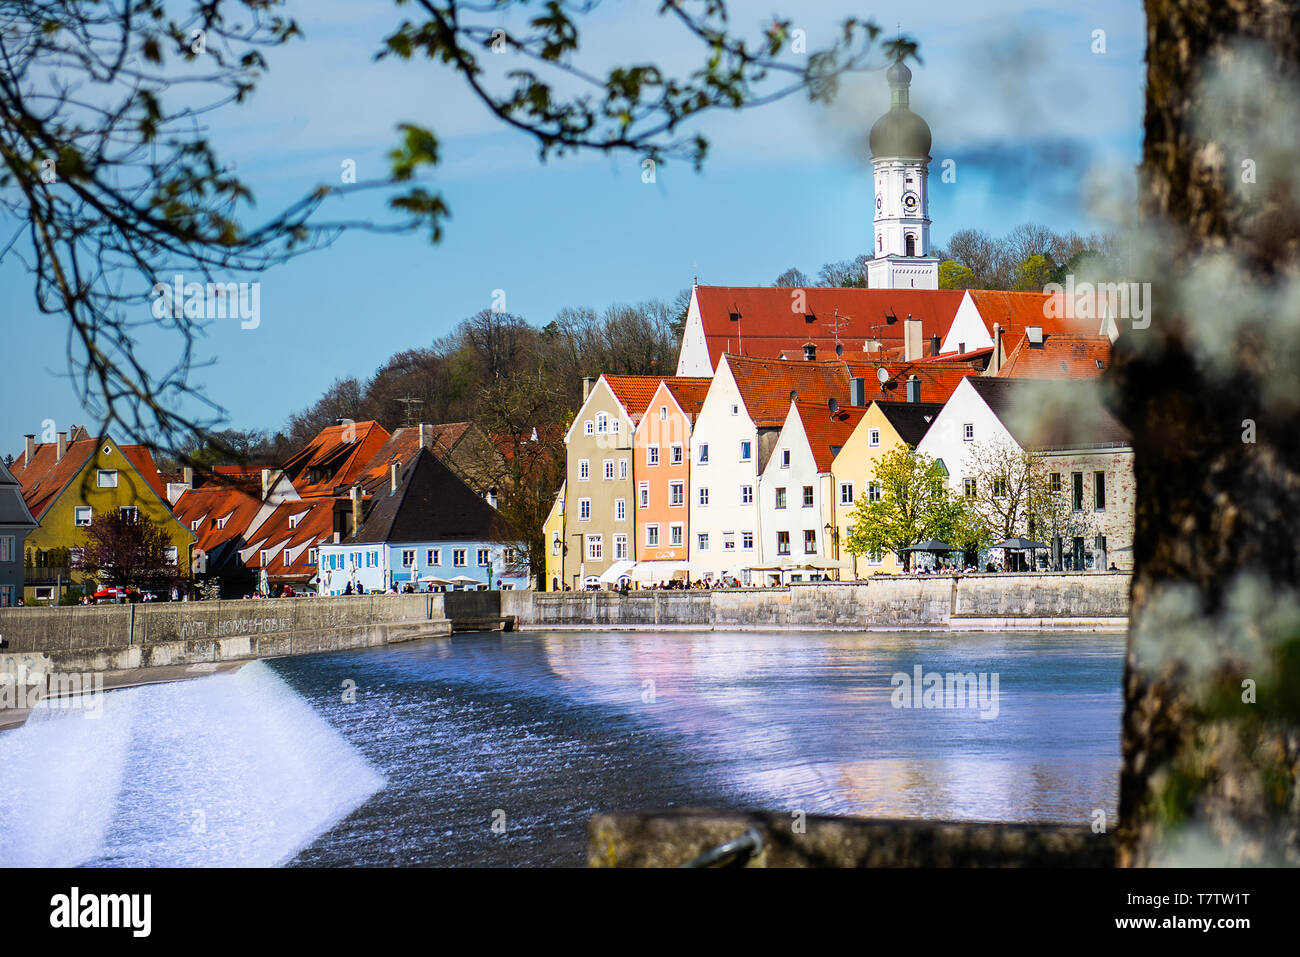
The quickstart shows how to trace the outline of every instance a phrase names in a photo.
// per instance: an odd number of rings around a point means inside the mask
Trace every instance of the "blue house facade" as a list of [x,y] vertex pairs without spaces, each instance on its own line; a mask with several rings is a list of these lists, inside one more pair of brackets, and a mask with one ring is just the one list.
[[319,548],[319,590],[322,595],[339,595],[357,591],[402,591],[512,589],[529,588],[528,562],[505,543],[512,537],[501,516],[431,452],[423,448],[414,456],[394,490],[379,492],[357,534],[336,544],[324,543]]

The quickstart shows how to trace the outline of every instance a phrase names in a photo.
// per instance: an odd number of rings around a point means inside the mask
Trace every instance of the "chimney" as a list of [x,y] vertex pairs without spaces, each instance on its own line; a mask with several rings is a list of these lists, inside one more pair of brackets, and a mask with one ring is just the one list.
[[941,340],[940,335],[936,334],[931,336],[931,355],[936,356],[940,354],[941,344]]
[[873,353],[880,351],[881,345],[879,340],[872,338],[864,341],[864,352]]
[[261,469],[261,477],[262,499],[265,500],[269,495],[276,479],[280,471],[267,468]]
[[585,402],[589,398],[591,390],[595,381],[594,377],[587,376],[582,379],[583,387],[583,401]]
[[35,453],[35,433],[29,433],[25,435],[25,450],[24,467],[30,466]]
[[995,322],[993,326],[993,347],[991,363],[990,369],[993,374],[997,374],[1001,369],[1003,362],[1003,331],[1000,323]]
[[907,381],[906,386],[906,394],[908,403],[919,403],[921,400],[921,384],[919,378],[915,375],[911,375]]
[[803,348],[804,361],[815,361],[816,357],[816,346],[812,343],[806,343]]
[[355,485],[350,489],[351,509],[351,535],[355,536],[358,532],[362,523],[362,490],[359,485]]
[[904,360],[909,362],[914,361],[922,357],[922,320],[914,319],[909,315],[908,319],[904,323]]
[[396,492],[399,484],[401,467],[401,462],[395,462],[390,467],[390,495]]
[[861,377],[850,377],[850,405],[857,407],[861,407],[866,405],[865,379]]
[[56,435],[56,462],[60,462],[66,453],[67,447],[67,433],[64,431],[59,431]]
[[192,467],[183,467],[183,483],[187,488],[192,489],[193,487],[194,471]]
[[425,447],[426,439],[426,426],[423,422],[418,425],[419,431],[419,445],[421,448]]

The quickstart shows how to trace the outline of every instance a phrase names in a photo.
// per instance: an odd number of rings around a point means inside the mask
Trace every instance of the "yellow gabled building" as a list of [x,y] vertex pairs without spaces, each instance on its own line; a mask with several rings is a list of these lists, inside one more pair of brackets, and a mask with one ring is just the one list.
[[197,536],[175,518],[167,502],[166,488],[148,449],[137,445],[120,446],[110,437],[91,438],[84,429],[75,429],[70,442],[66,433],[60,432],[55,442],[36,444],[34,435],[27,435],[24,453],[10,468],[21,487],[23,498],[39,526],[27,535],[24,558],[26,569],[24,593],[27,601],[57,601],[60,589],[82,582],[86,575],[70,568],[70,551],[81,546],[94,516],[113,509],[133,509],[165,529],[185,578],[191,577],[191,551]]
[[[841,542],[848,542],[853,507],[864,497],[872,500],[880,494],[874,481],[876,466],[883,455],[902,444],[915,448],[943,407],[942,403],[873,401],[831,464],[834,485],[835,519]],[[842,577],[862,579],[878,573],[895,573],[903,570],[899,557],[891,553],[856,556],[841,548],[842,558],[852,566]]]

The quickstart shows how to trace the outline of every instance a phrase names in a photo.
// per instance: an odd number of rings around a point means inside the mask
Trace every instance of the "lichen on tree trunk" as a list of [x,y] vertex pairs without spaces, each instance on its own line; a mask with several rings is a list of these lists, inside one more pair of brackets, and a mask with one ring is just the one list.
[[[1119,840],[1120,865],[1300,863],[1300,628],[1295,595],[1300,579],[1300,400],[1295,359],[1300,315],[1297,274],[1300,222],[1295,158],[1300,152],[1300,127],[1293,122],[1300,60],[1300,0],[1145,0],[1148,36],[1145,135],[1139,190],[1141,268],[1154,287],[1153,324],[1120,337],[1108,379],[1115,411],[1133,432],[1137,491],[1131,621],[1125,677]],[[1230,308],[1190,293],[1214,286],[1207,277],[1216,262],[1231,279]],[[1258,100],[1230,110],[1245,84],[1233,80],[1253,68],[1272,81],[1256,84]],[[1290,140],[1290,163],[1275,155]]]

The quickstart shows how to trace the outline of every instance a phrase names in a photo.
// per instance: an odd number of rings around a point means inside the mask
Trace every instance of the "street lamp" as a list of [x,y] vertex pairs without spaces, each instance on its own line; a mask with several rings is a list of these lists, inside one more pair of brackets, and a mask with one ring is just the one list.
[[[832,552],[830,556],[833,560],[838,561],[839,557],[839,548],[838,546],[839,534],[838,526],[828,522],[824,527],[827,542],[831,544]],[[835,580],[839,581],[839,570],[837,566],[835,570]]]

